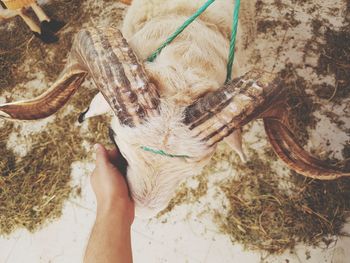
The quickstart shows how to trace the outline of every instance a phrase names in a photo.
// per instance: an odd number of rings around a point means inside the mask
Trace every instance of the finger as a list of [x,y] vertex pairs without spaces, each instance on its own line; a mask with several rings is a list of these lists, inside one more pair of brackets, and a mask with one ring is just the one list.
[[110,162],[114,163],[117,159],[118,157],[119,159],[120,154],[119,150],[116,148],[114,148],[110,150],[107,150],[108,155]]
[[109,164],[109,156],[107,151],[104,146],[100,144],[96,144],[94,147],[96,155],[96,166],[105,166],[108,162]]
[[95,185],[97,173],[97,169],[96,171],[97,168],[95,168],[92,173],[91,173],[89,177],[90,181],[90,185],[91,185],[94,192],[95,192],[95,187],[94,187]]
[[96,153],[96,167],[99,167],[104,169],[108,169],[112,168],[115,169],[124,176],[126,175],[126,168],[127,164],[124,158],[120,154],[118,149],[108,150],[102,145],[101,144],[97,144],[95,145]]

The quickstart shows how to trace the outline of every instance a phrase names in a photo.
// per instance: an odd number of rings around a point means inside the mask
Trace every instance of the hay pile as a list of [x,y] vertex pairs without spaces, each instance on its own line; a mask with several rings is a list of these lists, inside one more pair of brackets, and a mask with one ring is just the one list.
[[[97,92],[88,81],[83,86],[63,110],[43,124],[39,122],[30,122],[36,132],[28,132],[28,123],[0,121],[0,236],[9,234],[18,228],[24,227],[30,231],[35,231],[47,222],[60,216],[65,200],[72,195],[80,194],[78,188],[73,189],[70,183],[71,164],[76,161],[92,162],[90,147],[95,143],[100,142],[109,145],[108,132],[108,117],[99,117],[88,121],[87,125],[83,127],[77,124],[77,117],[88,105],[89,101]],[[124,7],[116,2],[97,3],[93,1],[83,0],[66,0],[62,1],[53,1],[43,8],[53,17],[64,21],[68,24],[60,33],[60,42],[53,45],[44,45],[38,39],[33,38],[26,26],[20,18],[15,18],[0,25],[0,97],[9,101],[26,98],[30,98],[41,93],[55,80],[62,69],[74,35],[81,27],[89,24],[102,10],[111,12],[109,19],[114,19],[116,25],[120,22]],[[38,80],[28,88],[26,83]],[[101,22],[96,18],[95,23]]]
[[[214,219],[222,233],[228,234],[233,242],[241,242],[247,249],[262,250],[271,253],[282,253],[288,249],[292,250],[299,242],[307,245],[328,247],[335,244],[338,236],[350,234],[341,232],[343,227],[350,217],[350,178],[343,178],[332,181],[323,181],[306,178],[290,170],[289,176],[281,176],[276,168],[277,157],[270,148],[266,147],[262,153],[250,149],[248,164],[237,163],[230,156],[230,151],[224,150],[215,157],[214,165],[222,166],[222,161],[234,163],[239,177],[222,181],[219,188],[225,195],[229,202],[224,214],[219,211],[215,212]],[[279,73],[285,80],[284,86],[289,89],[288,102],[292,109],[290,123],[301,144],[305,146],[309,139],[308,128],[315,128],[317,121],[313,113],[320,109],[320,105],[316,103],[316,99],[304,92],[309,83],[299,75],[291,64]],[[346,43],[343,39],[350,39],[350,29],[345,30],[340,32],[327,32],[325,51],[319,60],[318,69],[328,67],[328,71],[333,69],[339,83],[338,90],[333,88],[332,96],[327,99],[334,99],[336,104],[349,97],[350,85],[350,75],[344,76],[344,71],[339,70],[334,62],[323,61],[328,52],[338,52],[343,55],[338,59],[339,63],[349,63],[350,50],[348,46],[338,47]],[[342,151],[342,160],[335,158],[331,151],[321,155],[315,152],[323,160],[337,166],[341,169],[349,170],[350,165],[349,154],[349,140],[344,145]],[[350,131],[345,129],[345,124],[338,120],[339,116],[335,114],[328,117],[336,126],[350,135]]]
[[[201,217],[205,214],[209,215],[218,227],[220,233],[228,235],[234,243],[239,242],[247,249],[279,254],[289,250],[293,250],[298,243],[302,243],[313,246],[327,247],[333,245],[339,236],[350,234],[342,232],[342,228],[350,216],[350,178],[345,178],[334,181],[327,182],[306,178],[293,172],[286,176],[281,176],[276,170],[275,165],[277,158],[270,148],[265,148],[263,153],[251,149],[248,153],[249,162],[242,164],[228,147],[222,143],[211,162],[202,174],[197,177],[198,185],[194,187],[189,187],[184,184],[179,188],[178,192],[167,208],[158,215],[159,219],[166,223],[168,214],[171,218],[171,211],[177,207],[186,204],[201,204],[198,212],[190,211],[191,217]],[[214,188],[219,198],[224,193],[225,199],[222,203],[222,210],[212,205],[210,200],[205,199],[209,188]],[[227,172],[231,174],[225,179],[210,185],[211,176],[218,172]]]
[[229,179],[223,182],[220,188],[224,193],[229,201],[227,212],[224,217],[219,211],[215,213],[214,219],[222,232],[228,234],[234,242],[241,242],[247,249],[263,250],[273,253],[281,253],[288,249],[293,249],[297,243],[301,242],[314,246],[323,244],[327,246],[336,240],[336,235],[342,235],[342,227],[350,213],[350,180],[347,178],[329,182],[308,179],[302,176],[295,174],[289,177],[281,178],[271,167],[271,163],[262,160],[256,152],[251,152],[250,161],[244,166],[239,166],[240,177],[236,179]]
[[[315,246],[329,247],[333,245],[338,236],[350,234],[341,232],[350,215],[350,177],[328,182],[309,179],[288,170],[273,152],[270,146],[266,145],[266,136],[259,132],[249,131],[253,128],[263,129],[260,122],[246,126],[244,131],[258,140],[259,147],[255,147],[253,142],[245,141],[249,162],[243,165],[225,144],[221,144],[210,164],[205,169],[202,175],[195,177],[198,183],[195,188],[184,184],[165,210],[158,215],[166,223],[165,217],[175,208],[184,204],[194,205],[199,212],[190,211],[191,217],[209,215],[218,227],[220,232],[229,236],[233,243],[239,242],[249,249],[279,254],[292,249],[299,243]],[[348,119],[350,102],[350,2],[343,1],[343,10],[334,6],[332,10],[321,10],[311,1],[257,1],[257,35],[254,40],[261,45],[252,49],[250,61],[258,68],[268,69],[280,74],[289,92],[288,103],[293,110],[289,121],[300,143],[321,159],[345,169],[350,170],[350,141],[342,140],[343,145],[334,152],[334,140],[328,136],[328,141],[310,147],[309,142],[314,129],[337,130],[349,138],[350,132]],[[312,15],[312,22],[306,24],[310,29],[310,35],[302,42],[298,42],[295,38],[303,34],[297,28],[301,22],[297,20],[302,12]],[[344,15],[343,27],[336,27],[326,18],[325,11],[329,14],[340,13]],[[222,209],[211,203],[216,199],[220,199],[223,194]],[[316,126],[321,120],[331,124],[327,127]],[[219,173],[227,173],[226,178],[212,178]],[[207,200],[205,196],[215,192],[214,199]],[[293,60],[287,54],[292,50]],[[308,27],[300,29],[307,32]],[[334,82],[328,80],[334,78]]]
[[[201,175],[195,177],[198,182],[196,187],[181,186],[177,194],[166,209],[158,216],[162,219],[174,209],[182,204],[196,203],[201,200],[204,212],[209,212],[221,232],[230,236],[233,242],[240,242],[250,249],[264,250],[273,253],[280,253],[287,249],[291,249],[299,242],[315,245],[322,243],[328,245],[333,241],[334,235],[342,235],[341,229],[350,211],[350,179],[342,179],[331,182],[323,182],[307,179],[282,168],[287,176],[282,176],[276,166],[283,167],[269,147],[264,146],[255,151],[247,142],[249,163],[243,165],[227,147],[221,145],[210,164]],[[38,131],[25,137],[21,133],[23,127],[21,123],[0,122],[0,235],[8,234],[21,226],[34,231],[47,221],[60,216],[64,202],[70,195],[79,192],[70,186],[70,168],[73,161],[91,161],[89,146],[96,142],[108,143],[106,118],[93,119],[85,130],[76,124],[77,116],[86,106],[95,93],[87,81],[63,111],[61,111],[42,128]],[[21,20],[17,18],[5,25],[0,25],[0,97],[12,100],[40,94],[47,87],[35,87],[31,90],[21,85],[38,78],[37,72],[42,72],[45,77],[41,81],[45,83],[52,83],[61,71],[74,34],[83,25],[88,24],[102,16],[109,20],[103,24],[118,24],[121,20],[124,6],[116,4],[112,1],[73,0],[55,1],[45,7],[48,13],[67,22],[67,25],[60,35],[59,45],[45,46],[31,35]],[[349,48],[350,34],[348,25],[335,30],[328,26],[329,22],[315,19],[312,24],[314,34],[305,44],[305,58],[311,53],[321,54],[317,66],[313,66],[319,75],[335,75],[337,86],[324,83],[314,85],[300,73],[301,66],[283,61],[279,71],[284,78],[288,79],[290,94],[288,103],[293,107],[292,124],[301,143],[306,146],[310,138],[310,129],[314,129],[319,119],[313,114],[322,109],[322,104],[333,103],[340,106],[350,95],[350,52]],[[259,22],[257,34],[262,37],[267,34],[287,36],[277,32],[299,24],[293,13],[284,16],[285,21],[263,20]],[[222,209],[210,209],[210,203],[204,204],[202,199],[208,194],[210,187],[215,187],[217,193],[225,196]],[[349,166],[350,148],[348,141],[341,151],[343,160],[338,160],[328,151],[324,155],[328,161],[337,163],[341,166]],[[325,116],[342,131],[349,133],[341,115],[326,111]],[[289,10],[288,2],[302,6],[311,4],[301,1],[291,0],[284,3],[270,0],[279,11]],[[262,50],[253,50],[251,61],[265,69]],[[22,156],[8,145],[15,138],[25,145],[26,153]],[[227,170],[232,175],[212,185],[213,175]],[[265,10],[272,10],[262,1],[258,1],[256,7],[259,15]],[[282,53],[282,49],[277,49],[277,53]],[[88,147],[82,147],[84,141]],[[244,129],[250,130],[251,125]],[[311,86],[311,91],[305,88]]]
[[[10,135],[15,133],[19,136],[20,125],[8,123],[1,127],[0,150],[1,159],[0,164],[1,173],[0,178],[0,235],[8,234],[20,227],[24,227],[31,231],[38,229],[44,222],[60,216],[65,201],[71,194],[75,195],[79,193],[79,188],[72,188],[70,182],[71,164],[76,161],[91,162],[91,153],[81,144],[85,140],[91,146],[98,141],[108,145],[109,141],[108,137],[107,118],[90,119],[87,132],[80,132],[81,128],[74,124],[78,115],[82,109],[78,107],[65,116],[59,115],[53,123],[49,123],[43,130],[30,136],[31,144],[25,146],[30,148],[23,157],[16,156],[13,150],[9,149],[6,145]],[[79,97],[91,98],[91,91],[78,93],[71,103],[74,104]]]

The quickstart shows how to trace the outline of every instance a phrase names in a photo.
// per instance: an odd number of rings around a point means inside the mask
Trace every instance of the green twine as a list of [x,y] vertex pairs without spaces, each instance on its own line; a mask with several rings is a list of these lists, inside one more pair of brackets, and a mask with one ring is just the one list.
[[162,49],[172,42],[179,34],[183,32],[185,28],[186,28],[212,4],[215,0],[209,0],[199,9],[197,10],[195,14],[192,15],[189,19],[184,22],[182,26],[181,26],[164,42],[152,55],[148,57],[147,61],[152,62],[153,62],[162,50]]
[[[235,48],[237,31],[239,14],[240,6],[240,0],[236,0],[235,3],[233,18],[232,30],[229,53],[227,68],[227,74],[225,84],[232,80],[232,70],[235,54]],[[153,62],[163,49],[174,40],[177,36],[183,32],[186,27],[190,25],[193,21],[205,11],[215,0],[209,0],[199,9],[189,19],[185,21],[183,25],[181,26],[147,59],[149,62]],[[141,146],[141,149],[152,153],[174,158],[191,158],[186,155],[176,155],[167,153],[162,150],[158,150],[150,148],[145,146]]]
[[240,0],[236,0],[235,3],[233,19],[232,32],[230,44],[229,55],[227,67],[227,75],[225,83],[228,83],[230,80],[231,82],[232,75],[232,71],[233,63],[235,55],[235,48],[237,31],[239,14],[240,6]]
[[149,152],[156,154],[158,154],[164,156],[175,158],[190,158],[189,156],[185,155],[176,155],[167,153],[162,150],[158,150],[150,148],[151,147],[141,146],[141,150],[142,149]]
[[[174,40],[177,36],[183,32],[185,28],[186,28],[212,4],[216,0],[208,0],[202,7],[197,10],[195,14],[194,14],[188,19],[169,37],[154,53],[147,58],[147,61],[153,62],[163,49]],[[227,74],[225,84],[232,80],[232,70],[235,54],[235,48],[237,31],[239,14],[240,6],[240,0],[236,0],[235,3],[233,18],[232,31],[230,43],[229,54],[227,68]]]

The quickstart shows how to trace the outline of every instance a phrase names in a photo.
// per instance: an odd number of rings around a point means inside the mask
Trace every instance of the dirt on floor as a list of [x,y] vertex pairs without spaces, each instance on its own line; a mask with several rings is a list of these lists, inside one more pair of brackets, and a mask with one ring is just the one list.
[[[191,213],[191,217],[201,217],[205,214],[210,214],[222,233],[229,235],[232,241],[242,243],[246,248],[271,253],[282,253],[287,250],[293,250],[298,243],[326,247],[334,245],[338,236],[350,234],[341,232],[350,215],[350,178],[344,178],[333,181],[323,181],[306,178],[287,169],[278,159],[267,142],[258,147],[254,146],[266,140],[261,123],[245,126],[245,140],[248,162],[244,165],[226,145],[220,145],[212,161],[196,179],[198,183],[195,188],[184,184],[165,210],[158,217],[166,222],[167,215],[181,205],[201,203],[197,214]],[[256,1],[256,13],[257,35],[253,37],[254,47],[248,47],[250,55],[248,59],[253,68],[263,69],[280,75],[288,91],[287,102],[292,111],[289,120],[291,126],[300,144],[324,161],[350,171],[349,149],[350,141],[350,111],[350,45],[350,10],[348,1],[337,1],[331,5],[323,5],[323,1],[270,1]],[[224,195],[220,210],[204,197],[210,193],[209,189],[217,193],[216,197]],[[217,172],[230,174],[222,179],[212,180],[213,173]],[[339,17],[338,21],[332,21],[330,15]],[[250,138],[252,134],[257,139],[258,143]],[[256,132],[256,125],[260,132]]]
[[[193,179],[198,182],[195,187],[183,184],[167,208],[159,214],[159,220],[165,221],[177,207],[186,204],[197,204],[200,208],[199,214],[209,213],[221,232],[229,236],[233,242],[241,242],[246,248],[278,253],[293,248],[299,242],[314,245],[331,245],[342,232],[342,227],[350,213],[350,180],[346,178],[328,182],[305,178],[290,171],[278,159],[267,142],[261,122],[255,122],[244,127],[244,145],[249,161],[244,165],[227,146],[221,144],[211,162],[202,173]],[[311,152],[327,162],[349,169],[350,129],[349,123],[350,107],[350,24],[350,6],[347,0],[337,0],[330,4],[326,1],[269,0],[263,1],[257,0],[256,5],[256,34],[247,43],[247,65],[276,73],[285,78],[288,89],[288,103],[292,110],[290,123],[301,144]],[[109,118],[103,117],[91,120],[81,126],[77,124],[77,117],[85,108],[96,92],[90,82],[86,81],[67,106],[54,116],[46,120],[30,123],[10,123],[0,120],[0,235],[9,234],[21,226],[33,231],[60,216],[64,203],[70,196],[79,194],[79,188],[72,188],[70,181],[71,164],[76,161],[91,162],[91,146],[96,142],[109,143],[107,128]],[[117,1],[73,0],[54,1],[44,7],[50,16],[65,21],[66,25],[59,33],[60,40],[58,44],[46,45],[34,38],[20,18],[14,18],[0,24],[0,102],[30,98],[43,92],[56,78],[63,67],[75,33],[82,27],[101,23],[119,26],[126,6]],[[212,193],[223,198],[221,208],[213,208],[205,197]],[[229,174],[223,178],[215,177],[219,172]]]
[[[77,93],[64,109],[54,116],[45,121],[26,123],[0,121],[0,171],[0,235],[9,234],[18,228],[24,227],[31,231],[35,231],[44,224],[60,216],[64,203],[70,196],[79,194],[79,188],[73,188],[70,181],[71,165],[74,161],[92,162],[90,149],[94,143],[99,142],[106,144],[111,144],[108,137],[108,117],[100,117],[88,121],[85,128],[77,125],[77,119],[80,113],[85,110],[96,91],[88,80]],[[0,24],[0,98],[9,101],[37,96],[45,90],[57,77],[63,68],[75,34],[80,29],[93,23],[103,22],[99,15],[104,12],[109,12],[108,19],[112,19],[117,26],[121,21],[125,6],[115,1],[104,1],[103,4],[96,1],[82,0],[66,0],[62,1],[52,1],[43,7],[50,17],[64,21],[66,25],[58,34],[60,39],[58,43],[46,45],[32,35],[30,31],[18,16]]]

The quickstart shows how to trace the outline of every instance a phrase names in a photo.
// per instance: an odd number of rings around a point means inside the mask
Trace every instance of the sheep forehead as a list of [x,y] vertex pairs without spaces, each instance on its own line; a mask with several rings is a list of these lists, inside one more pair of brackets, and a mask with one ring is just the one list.
[[[118,141],[122,141],[121,147],[131,147],[135,148],[135,151],[140,151],[142,146],[145,147],[149,147],[156,150],[162,150],[170,154],[185,155],[193,157],[199,157],[206,154],[208,150],[204,143],[191,135],[191,131],[182,122],[182,109],[166,107],[162,106],[161,113],[159,116],[148,119],[146,123],[133,128],[127,127],[120,127],[115,118],[112,122],[112,128],[116,133],[118,137]],[[149,156],[150,152],[146,155]]]
[[[204,165],[208,162],[209,157],[203,155],[203,152],[209,152],[204,144],[197,140],[192,138],[189,129],[182,124],[181,119],[181,115],[176,115],[173,110],[173,114],[164,114],[158,117],[150,119],[146,124],[134,128],[120,127],[115,119],[112,123],[112,127],[117,134],[116,139],[118,145],[129,162],[129,167],[127,176],[133,197],[140,206],[159,207],[166,204],[174,194],[177,187],[181,181],[188,177],[199,173]],[[142,150],[140,146],[146,146],[165,151],[172,154],[179,154],[200,157],[196,159],[186,158],[174,158],[156,154]],[[211,153],[214,149],[208,149]]]

